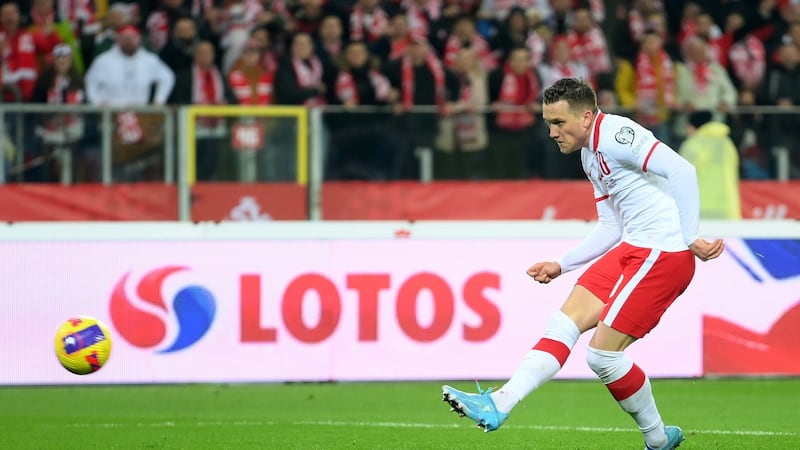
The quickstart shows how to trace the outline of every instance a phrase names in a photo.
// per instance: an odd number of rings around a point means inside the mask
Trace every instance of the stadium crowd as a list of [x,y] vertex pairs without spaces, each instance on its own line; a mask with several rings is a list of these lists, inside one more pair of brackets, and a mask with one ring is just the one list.
[[[4,102],[107,105],[111,106],[213,104],[326,106],[327,174],[328,179],[399,179],[419,177],[414,149],[434,148],[435,178],[581,178],[577,160],[557,154],[540,116],[539,94],[556,79],[573,76],[590,80],[597,90],[601,108],[629,113],[677,151],[698,111],[710,116],[703,121],[727,122],[740,157],[739,169],[743,178],[774,178],[771,147],[786,146],[793,156],[792,177],[800,177],[799,114],[761,115],[738,106],[767,105],[789,108],[800,103],[800,0],[671,0],[255,0],[21,0],[0,5],[0,53]],[[74,115],[49,116],[26,128],[24,142],[39,142],[38,147],[21,149],[27,161],[41,156],[49,147],[81,144],[80,154],[93,135],[84,116]],[[124,112],[115,115],[115,146],[115,164],[123,165],[147,155],[148,139],[164,139],[157,116]],[[223,119],[205,118],[197,124],[198,179],[221,179],[229,125]],[[264,179],[293,179],[294,143],[273,123],[257,163],[271,169]],[[45,170],[26,178],[53,181],[54,174]],[[74,164],[91,166],[91,159],[77,157]],[[89,170],[75,168],[90,180]]]

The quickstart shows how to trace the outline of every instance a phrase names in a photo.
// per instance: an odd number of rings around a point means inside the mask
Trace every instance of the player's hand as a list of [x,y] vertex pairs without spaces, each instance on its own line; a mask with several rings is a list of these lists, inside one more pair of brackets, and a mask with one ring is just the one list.
[[713,242],[709,242],[703,239],[697,238],[688,248],[702,261],[708,261],[721,255],[724,250],[724,243],[722,239],[717,239]]
[[556,262],[539,262],[530,267],[527,271],[527,274],[533,278],[538,282],[544,284],[548,283],[560,275],[562,270],[561,266]]

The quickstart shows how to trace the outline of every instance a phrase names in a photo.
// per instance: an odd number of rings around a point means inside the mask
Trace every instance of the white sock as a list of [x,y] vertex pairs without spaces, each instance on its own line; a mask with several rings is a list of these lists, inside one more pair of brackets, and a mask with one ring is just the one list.
[[580,335],[580,331],[575,323],[565,314],[559,310],[550,317],[547,327],[541,340],[525,356],[511,379],[499,390],[491,394],[493,401],[500,412],[507,413],[525,397],[549,380],[558,372],[566,360]]
[[669,442],[664,430],[664,425],[656,406],[649,379],[642,370],[621,352],[605,351],[588,347],[587,362],[592,369],[605,384],[609,391],[623,409],[630,414],[637,423],[644,436],[648,446],[655,449],[662,448]]

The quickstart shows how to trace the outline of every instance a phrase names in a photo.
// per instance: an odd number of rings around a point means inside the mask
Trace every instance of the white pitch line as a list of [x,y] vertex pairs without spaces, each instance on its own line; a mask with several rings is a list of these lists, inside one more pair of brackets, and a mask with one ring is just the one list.
[[[292,424],[307,425],[354,427],[412,428],[423,429],[444,429],[463,428],[462,424],[439,424],[396,422],[358,422],[336,421],[299,421]],[[560,426],[544,425],[508,425],[502,428],[541,431],[574,431],[603,433],[612,432],[635,432],[633,428],[602,427]],[[715,430],[687,429],[683,433],[721,435],[771,436],[800,436],[800,432],[765,431],[761,430]]]
[[[220,426],[249,427],[283,425],[288,423],[292,425],[345,427],[388,428],[425,429],[452,429],[465,428],[466,423],[440,424],[432,423],[398,422],[382,421],[378,422],[356,421],[294,421],[288,422],[266,421],[217,421],[183,422],[121,423],[76,423],[60,425],[52,424],[42,424],[38,426],[49,428],[164,428],[187,427],[215,427]],[[540,431],[579,432],[602,433],[615,432],[632,433],[636,430],[631,428],[608,427],[557,426],[551,425],[516,425],[508,424],[502,428],[510,429]],[[763,430],[726,430],[704,429],[687,429],[683,432],[687,434],[710,435],[733,435],[744,436],[789,437],[800,436],[800,432],[767,431]]]

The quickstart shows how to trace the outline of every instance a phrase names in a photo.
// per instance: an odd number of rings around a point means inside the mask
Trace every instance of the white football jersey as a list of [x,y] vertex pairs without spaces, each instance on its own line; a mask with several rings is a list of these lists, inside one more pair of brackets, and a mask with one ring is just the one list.
[[673,152],[673,150],[656,139],[652,132],[632,120],[625,117],[599,112],[595,120],[588,147],[581,148],[582,166],[593,186],[596,202],[609,201],[612,208],[620,219],[623,230],[622,240],[634,246],[656,249],[669,252],[687,250],[682,233],[679,210],[667,179],[647,171],[648,161],[656,149]]

